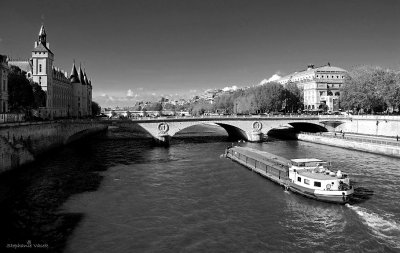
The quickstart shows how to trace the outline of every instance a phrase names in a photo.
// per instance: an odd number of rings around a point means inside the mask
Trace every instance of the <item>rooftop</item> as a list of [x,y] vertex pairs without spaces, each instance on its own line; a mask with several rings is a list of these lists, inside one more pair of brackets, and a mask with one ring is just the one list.
[[336,174],[334,176],[328,175],[324,173],[320,172],[312,172],[304,170],[297,170],[298,174],[305,177],[313,179],[322,180],[330,180],[337,179]]
[[313,158],[302,158],[300,159],[292,159],[290,160],[297,163],[306,162],[324,162],[324,161],[319,159]]

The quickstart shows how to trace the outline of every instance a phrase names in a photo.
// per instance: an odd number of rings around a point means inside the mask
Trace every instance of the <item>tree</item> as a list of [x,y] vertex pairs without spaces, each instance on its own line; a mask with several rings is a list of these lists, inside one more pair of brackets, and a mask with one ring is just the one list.
[[165,104],[163,109],[165,110],[169,110],[174,111],[175,109],[175,105],[168,103]]
[[318,109],[323,111],[326,112],[328,111],[329,107],[328,106],[325,102],[321,102],[321,103],[318,108]]
[[286,90],[285,96],[286,102],[286,108],[291,112],[295,112],[302,109],[303,107],[303,96],[302,91],[298,88],[297,84],[293,82],[288,82],[290,83],[287,83],[285,88]]
[[383,112],[389,107],[398,107],[400,103],[400,98],[399,75],[391,70],[385,70],[379,67],[360,67],[350,71],[346,77],[341,90],[341,96],[340,101],[343,108],[348,109],[354,109],[358,111],[362,109],[369,113]]
[[147,111],[161,111],[162,109],[162,104],[158,102],[155,102],[146,107]]
[[240,114],[249,114],[256,113],[257,108],[256,110],[255,103],[254,94],[250,93],[243,96],[236,98],[235,102],[236,108],[236,112]]
[[282,110],[283,100],[284,102],[285,96],[285,90],[281,84],[273,82],[272,82],[265,85],[256,87],[253,91],[253,92],[255,99],[255,104],[258,112],[264,112],[278,111]]
[[11,66],[10,72],[8,76],[8,92],[9,98],[8,100],[10,112],[26,112],[33,108],[35,100],[34,98],[33,91],[32,87],[28,79],[26,79],[25,74],[21,69],[15,66]]
[[203,113],[215,112],[215,105],[209,103],[203,100],[200,100],[192,104],[189,110],[190,111],[192,115],[196,115],[199,116],[205,114]]
[[130,111],[127,111],[126,113],[126,117],[129,118],[131,118],[132,114]]
[[45,107],[46,105],[46,99],[47,97],[46,92],[43,91],[41,86],[40,85],[36,83],[31,81],[30,83],[32,87],[34,100],[33,104],[33,108]]
[[98,103],[97,103],[93,101],[92,102],[92,106],[91,104],[92,111],[92,115],[95,116],[100,114],[101,112],[101,108]]

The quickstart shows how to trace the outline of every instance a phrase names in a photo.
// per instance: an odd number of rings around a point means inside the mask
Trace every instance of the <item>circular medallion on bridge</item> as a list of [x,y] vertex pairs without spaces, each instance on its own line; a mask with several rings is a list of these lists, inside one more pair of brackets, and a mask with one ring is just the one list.
[[253,130],[256,131],[260,131],[262,128],[262,123],[259,121],[254,121],[252,127],[253,125]]
[[169,125],[167,123],[163,122],[158,125],[158,130],[159,130],[161,134],[166,134],[164,133],[168,132],[169,128]]

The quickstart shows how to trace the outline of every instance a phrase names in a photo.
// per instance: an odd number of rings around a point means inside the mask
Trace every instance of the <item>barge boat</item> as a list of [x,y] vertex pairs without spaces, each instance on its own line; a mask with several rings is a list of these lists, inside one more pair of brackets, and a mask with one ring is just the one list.
[[299,159],[293,159],[289,160],[285,158],[266,152],[246,147],[240,147],[236,146],[226,149],[225,156],[230,159],[237,162],[267,178],[285,187],[285,189],[313,199],[328,202],[344,204],[348,202],[351,196],[354,192],[354,188],[351,186],[349,177],[339,170],[336,172],[332,171],[329,163],[323,160],[311,158]]

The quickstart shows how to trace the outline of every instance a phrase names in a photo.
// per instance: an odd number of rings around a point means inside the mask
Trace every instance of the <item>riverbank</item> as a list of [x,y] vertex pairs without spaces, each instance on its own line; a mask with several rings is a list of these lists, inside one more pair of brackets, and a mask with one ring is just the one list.
[[400,158],[400,143],[395,139],[371,136],[362,136],[351,134],[345,134],[345,135],[338,133],[336,135],[331,133],[327,134],[313,133],[300,133],[296,135],[299,140],[332,146],[339,147],[349,149],[384,155]]
[[0,124],[0,151],[1,155],[0,160],[0,173],[12,169],[17,168],[28,163],[35,161],[38,156],[44,155],[48,152],[56,148],[61,147],[67,144],[86,137],[106,130],[108,127],[100,122],[89,119],[85,120],[71,120],[44,122],[31,122],[8,124]]

